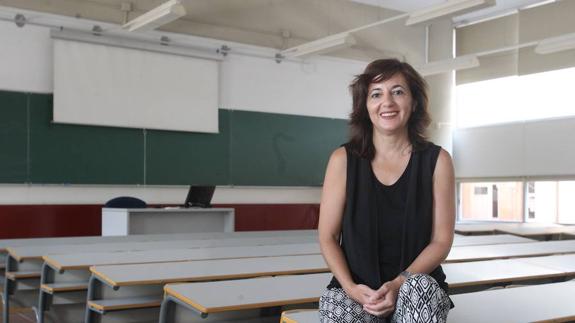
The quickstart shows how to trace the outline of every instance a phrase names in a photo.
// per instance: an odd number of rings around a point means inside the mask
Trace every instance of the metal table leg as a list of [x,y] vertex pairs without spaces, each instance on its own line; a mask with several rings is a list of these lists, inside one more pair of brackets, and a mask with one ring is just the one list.
[[174,297],[168,294],[165,294],[164,298],[161,305],[160,314],[160,318],[159,323],[169,323],[174,322],[173,314],[174,303],[178,304],[199,314],[201,318],[208,318],[208,313],[202,312],[177,298]]
[[[12,294],[15,286],[15,282],[13,282],[9,279],[7,275],[5,275],[4,287],[3,300],[3,323],[9,323],[9,308],[10,294]],[[6,255],[6,261],[5,272],[7,273],[13,271],[17,269],[17,263],[10,255]]]
[[54,278],[53,275],[53,271],[51,267],[45,262],[42,265],[40,286],[39,293],[39,300],[38,307],[36,313],[38,323],[44,323],[44,312],[49,309],[51,301],[51,295],[41,289],[42,284],[53,282]]

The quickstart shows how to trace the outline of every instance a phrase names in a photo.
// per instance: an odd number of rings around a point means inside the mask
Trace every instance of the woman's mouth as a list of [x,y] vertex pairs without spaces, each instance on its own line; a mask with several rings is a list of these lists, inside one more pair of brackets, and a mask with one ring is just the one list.
[[383,112],[379,114],[380,117],[385,118],[387,119],[392,118],[398,115],[398,112],[396,111],[393,111],[389,112]]

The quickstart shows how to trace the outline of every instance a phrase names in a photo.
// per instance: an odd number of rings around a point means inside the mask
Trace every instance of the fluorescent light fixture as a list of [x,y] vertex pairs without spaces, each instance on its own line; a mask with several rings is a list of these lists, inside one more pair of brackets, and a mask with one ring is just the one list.
[[147,31],[152,30],[186,15],[186,10],[179,0],[170,0],[123,25],[122,28],[131,31]]
[[480,65],[478,58],[474,55],[465,55],[467,56],[456,57],[456,58],[439,61],[432,62],[424,65],[415,69],[423,76],[428,76],[448,72],[455,70],[460,70],[472,68],[477,67]]
[[293,57],[303,57],[322,54],[344,48],[350,47],[356,44],[354,37],[349,33],[345,32],[323,38],[310,42],[282,51],[281,54],[286,56]]
[[575,49],[575,33],[570,33],[572,34],[568,34],[543,40],[539,42],[534,51],[538,54],[548,54],[573,49]]
[[483,8],[495,5],[496,1],[494,0],[448,0],[438,5],[426,8],[410,13],[405,25],[408,26],[430,21],[448,16],[460,15]]

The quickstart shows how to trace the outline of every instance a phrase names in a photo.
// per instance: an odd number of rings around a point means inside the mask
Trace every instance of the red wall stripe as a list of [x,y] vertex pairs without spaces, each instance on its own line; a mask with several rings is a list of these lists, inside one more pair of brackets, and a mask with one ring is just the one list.
[[[101,205],[0,205],[0,239],[44,237],[81,236],[101,235]],[[319,217],[319,205],[315,204],[219,204],[214,207],[235,207],[235,231],[279,230],[316,229]]]

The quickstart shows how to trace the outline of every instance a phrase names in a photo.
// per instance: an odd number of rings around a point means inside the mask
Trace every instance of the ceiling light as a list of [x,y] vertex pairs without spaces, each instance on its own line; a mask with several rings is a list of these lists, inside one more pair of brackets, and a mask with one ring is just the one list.
[[456,57],[456,58],[439,61],[432,62],[424,65],[415,69],[423,76],[428,76],[448,72],[455,70],[460,70],[472,68],[477,67],[480,65],[478,58],[474,55],[465,55],[467,56]]
[[343,33],[337,34],[330,36],[314,41],[303,44],[283,51],[280,54],[291,57],[304,57],[314,55],[318,55],[329,52],[344,48],[350,47],[356,44],[354,37],[349,33]]
[[548,54],[573,49],[575,49],[575,33],[570,33],[572,34],[568,34],[556,37],[543,40],[536,46],[535,51],[538,54]]
[[152,30],[186,15],[186,10],[179,0],[170,0],[123,25],[122,28],[131,31],[147,31]]
[[448,16],[460,15],[483,8],[495,5],[496,1],[494,0],[448,0],[438,5],[426,8],[410,13],[405,25],[408,26],[430,21]]

